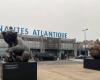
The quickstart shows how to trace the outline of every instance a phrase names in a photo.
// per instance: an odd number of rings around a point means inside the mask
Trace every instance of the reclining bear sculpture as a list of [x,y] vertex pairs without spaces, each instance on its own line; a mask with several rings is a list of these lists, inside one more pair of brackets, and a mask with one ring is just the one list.
[[31,57],[31,55],[27,46],[25,45],[24,45],[23,41],[19,36],[18,38],[17,32],[14,32],[12,27],[9,27],[9,30],[7,31],[2,32],[2,34],[4,41],[8,44],[8,48],[6,52],[7,52],[7,56],[5,58],[5,62],[28,62],[28,61]]

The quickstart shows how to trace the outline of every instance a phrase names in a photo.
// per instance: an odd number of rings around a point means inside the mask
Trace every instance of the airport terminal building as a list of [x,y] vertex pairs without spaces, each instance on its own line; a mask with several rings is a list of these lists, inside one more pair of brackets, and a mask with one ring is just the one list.
[[[39,53],[44,53],[45,52],[55,54],[55,55],[68,54],[71,56],[74,56],[75,50],[74,45],[76,41],[75,39],[64,39],[58,38],[44,37],[37,36],[25,35],[21,35],[21,37],[23,40],[26,46],[27,45],[28,46],[30,50],[33,55]],[[8,45],[7,46],[7,42],[6,44],[5,42],[2,38],[1,36],[0,39],[0,48],[3,49],[1,48],[6,49]]]
[[[58,56],[62,56],[60,55],[65,54],[63,55],[67,54],[69,56],[75,56],[77,54],[76,45],[75,47],[76,41],[76,39],[68,39],[67,37],[67,33],[58,32],[54,32],[42,30],[35,29],[31,29],[31,31],[27,28],[17,27],[13,27],[13,30],[17,32],[20,37],[21,37],[24,42],[24,44],[28,46],[30,50],[33,55],[39,53],[43,53],[47,52],[45,53],[50,53],[54,54]],[[0,36],[0,53],[3,54],[2,51],[2,49],[6,49],[8,45],[5,43],[1,35]],[[9,29],[10,28],[6,26],[2,26],[1,24],[0,28],[0,32],[5,31]]]

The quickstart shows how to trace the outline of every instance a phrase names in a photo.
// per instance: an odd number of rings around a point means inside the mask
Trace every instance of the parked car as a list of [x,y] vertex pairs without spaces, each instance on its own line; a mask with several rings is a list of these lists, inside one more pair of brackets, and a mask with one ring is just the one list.
[[41,61],[45,61],[50,60],[48,61],[53,60],[57,60],[57,56],[51,53],[38,53],[40,54],[36,54],[34,57],[34,60],[38,61],[37,60]]
[[77,59],[83,59],[88,57],[84,55],[80,55],[75,58]]

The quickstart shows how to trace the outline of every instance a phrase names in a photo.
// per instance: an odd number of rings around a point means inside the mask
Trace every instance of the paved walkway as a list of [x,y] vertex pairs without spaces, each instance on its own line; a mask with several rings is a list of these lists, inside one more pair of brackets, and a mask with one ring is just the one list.
[[45,65],[39,65],[38,68],[38,80],[100,80],[100,71],[85,69],[84,69],[82,64],[70,64],[66,65],[68,64],[63,65],[65,64],[61,65],[49,65],[43,64]]
[[68,59],[72,61],[83,62],[83,59]]

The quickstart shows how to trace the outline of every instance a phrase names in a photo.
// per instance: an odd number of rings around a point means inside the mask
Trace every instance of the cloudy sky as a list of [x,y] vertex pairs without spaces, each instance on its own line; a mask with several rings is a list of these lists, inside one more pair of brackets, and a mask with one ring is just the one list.
[[27,26],[31,28],[33,28],[45,30],[51,31],[62,32],[68,33],[68,38],[76,38],[77,41],[81,41],[84,40],[84,34],[82,30],[88,28],[87,35],[87,40],[94,40],[98,38],[100,39],[100,0],[0,0],[0,24],[6,25],[19,26]]

